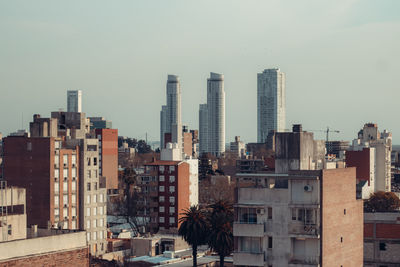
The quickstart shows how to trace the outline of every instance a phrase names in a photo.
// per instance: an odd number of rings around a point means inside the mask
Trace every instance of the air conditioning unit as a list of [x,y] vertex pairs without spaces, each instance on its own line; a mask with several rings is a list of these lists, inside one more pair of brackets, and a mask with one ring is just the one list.
[[313,189],[314,188],[310,185],[305,185],[304,187],[304,191],[309,192],[311,192]]
[[68,217],[66,216],[65,215],[64,220],[68,220]]
[[54,181],[58,181],[59,179],[58,178],[54,178]]
[[72,216],[72,219],[76,219],[76,216]]
[[72,180],[75,181],[76,179],[76,177],[73,177]]
[[62,165],[65,167],[67,167],[67,164],[65,163]]
[[59,165],[58,164],[54,164],[54,168],[57,169],[59,168]]
[[76,164],[74,163],[73,162],[72,167],[76,167]]
[[67,181],[67,177],[64,177],[64,181]]
[[257,209],[256,212],[258,214],[264,214],[264,209],[260,208],[261,209]]
[[68,207],[68,204],[64,204],[64,207]]

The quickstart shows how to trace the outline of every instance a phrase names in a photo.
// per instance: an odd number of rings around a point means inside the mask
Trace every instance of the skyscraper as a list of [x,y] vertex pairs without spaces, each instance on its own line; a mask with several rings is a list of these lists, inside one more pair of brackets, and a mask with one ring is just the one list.
[[165,145],[164,139],[165,133],[171,133],[172,137],[172,142],[177,143],[181,145],[182,128],[181,117],[181,95],[180,80],[178,76],[174,75],[168,75],[167,86],[166,84],[167,98],[167,105],[162,107],[160,114],[160,145],[163,149]]
[[[210,72],[210,76],[207,80],[207,104],[200,105],[199,116],[200,130],[199,134],[200,140],[200,153],[211,153],[214,155],[218,156],[225,152],[225,102],[224,79],[224,75]],[[207,122],[205,119],[207,116]]]
[[70,112],[82,112],[82,91],[80,90],[68,90],[67,93],[67,111]]
[[265,69],[262,73],[258,73],[257,88],[257,142],[262,143],[266,142],[269,132],[273,130],[280,132],[284,131],[285,127],[285,112],[286,108],[285,93],[285,73],[281,72],[279,68],[274,68],[272,69]]

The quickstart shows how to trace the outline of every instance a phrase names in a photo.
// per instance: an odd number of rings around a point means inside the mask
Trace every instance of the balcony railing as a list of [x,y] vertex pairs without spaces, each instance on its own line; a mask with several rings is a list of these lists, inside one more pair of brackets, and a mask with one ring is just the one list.
[[254,266],[264,266],[264,252],[262,251],[250,251],[252,252],[246,251],[235,251],[233,255],[233,261],[234,265]]
[[264,224],[265,223],[249,223],[235,222],[233,225],[233,235],[236,236],[241,236],[256,237],[260,237],[264,236],[265,229]]
[[299,223],[294,222],[289,224],[289,233],[290,235],[303,236],[308,237],[319,238],[320,233],[319,228],[317,225],[313,224],[309,224]]
[[294,257],[290,260],[289,264],[292,265],[300,265],[315,266],[319,266],[319,257],[317,256],[311,256],[307,257],[302,257],[300,258]]

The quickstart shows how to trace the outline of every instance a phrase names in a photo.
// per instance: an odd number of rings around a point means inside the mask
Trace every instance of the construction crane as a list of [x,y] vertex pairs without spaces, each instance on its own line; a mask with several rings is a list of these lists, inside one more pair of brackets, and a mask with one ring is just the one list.
[[336,133],[340,133],[340,131],[338,130],[333,130],[328,126],[326,130],[307,130],[309,131],[318,132],[322,132],[326,133],[326,143],[328,143],[329,139],[329,133],[332,132]]

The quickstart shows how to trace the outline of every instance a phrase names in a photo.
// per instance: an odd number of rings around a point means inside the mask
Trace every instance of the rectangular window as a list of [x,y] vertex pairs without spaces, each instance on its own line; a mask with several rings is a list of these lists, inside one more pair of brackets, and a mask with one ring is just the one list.
[[57,208],[54,209],[54,214],[55,216],[59,216],[59,209]]
[[170,176],[169,179],[170,183],[176,182],[175,181],[175,176]]
[[90,207],[87,207],[87,209],[86,214],[87,212],[86,216],[91,216],[91,211]]
[[96,170],[94,170],[94,178],[98,178],[98,171]]
[[93,232],[92,234],[93,236],[93,240],[97,240],[97,232]]
[[296,208],[292,208],[291,210],[292,214],[292,220],[297,220],[297,209]]
[[71,210],[71,214],[72,216],[76,216],[76,209],[74,206]]
[[103,219],[99,219],[98,222],[99,227],[103,227]]
[[63,208],[63,215],[64,219],[66,217],[68,217],[68,208]]
[[175,222],[175,217],[170,217],[169,220],[170,224],[174,224]]
[[160,192],[164,192],[165,190],[164,186],[159,186],[159,190]]
[[68,221],[64,221],[63,228],[64,229],[68,229]]
[[91,199],[90,195],[87,195],[86,202],[88,204],[90,204],[91,200]]
[[76,178],[76,168],[72,168],[71,170],[71,174],[72,178]]
[[59,184],[60,183],[56,182],[54,184],[54,189],[55,193],[59,193]]
[[170,172],[176,171],[175,170],[175,166],[170,166],[169,168]]
[[161,213],[165,212],[165,210],[164,206],[159,206],[159,212],[163,212]]
[[88,164],[86,165],[91,166],[91,158],[89,156],[87,159]]
[[175,203],[175,197],[174,196],[170,196],[169,199],[169,200],[171,204]]
[[96,228],[97,226],[97,220],[94,219],[93,222],[93,228]]
[[174,191],[175,193],[175,186],[169,186],[169,192],[173,193]]
[[72,229],[75,230],[76,228],[76,220],[73,220],[72,223]]
[[90,240],[90,232],[87,232],[87,242],[91,241]]
[[55,169],[54,172],[54,176],[55,178],[59,178],[59,169]]
[[175,213],[175,207],[169,207],[169,213],[171,214]]
[[160,202],[164,202],[165,201],[165,197],[164,196],[160,196],[159,199]]
[[66,178],[68,177],[68,169],[63,169],[63,177]]
[[89,183],[87,183],[87,191],[90,191],[91,189],[91,184]]
[[63,196],[63,203],[64,205],[68,204],[69,200],[68,202],[68,196],[69,195],[65,194]]
[[55,144],[55,149],[59,149],[60,147],[60,142],[59,141],[55,141],[54,146]]
[[72,191],[76,191],[76,181],[72,181],[71,185],[72,189]]
[[55,206],[59,206],[59,197],[57,194],[54,199],[54,202]]
[[164,166],[159,166],[159,170],[160,172],[164,172]]
[[95,193],[93,196],[93,203],[97,203],[97,196]]
[[164,223],[164,217],[159,217],[159,221],[160,223]]
[[93,159],[94,166],[97,166],[97,158],[95,156]]
[[63,192],[68,192],[68,183],[69,182],[65,181],[63,183]]
[[102,203],[104,202],[104,198],[103,194],[100,194],[99,197],[99,202]]
[[159,181],[162,182],[166,181],[165,180],[165,176],[164,175],[160,175],[159,177]]
[[58,167],[59,169],[59,155],[55,155],[54,159],[54,163],[57,169]]
[[8,225],[8,235],[12,235],[12,225],[10,225],[12,224]]
[[95,206],[93,209],[93,216],[96,216],[97,214],[97,210]]
[[268,207],[268,219],[272,219],[272,207]]
[[99,213],[98,211],[99,215],[103,215],[103,207],[101,206],[102,207],[98,207]]
[[88,178],[91,178],[91,170],[87,170],[87,174]]
[[103,239],[104,237],[103,236],[103,232],[101,231],[99,231],[99,239]]
[[72,154],[71,159],[72,165],[76,165],[76,154]]
[[76,204],[76,196],[77,195],[73,194],[71,196],[71,202],[72,204]]
[[273,239],[270,235],[268,238],[268,248],[271,249],[273,248]]
[[97,190],[98,189],[97,184],[97,182],[95,182],[94,185],[94,190]]
[[68,155],[63,155],[63,161],[64,167],[68,166]]

